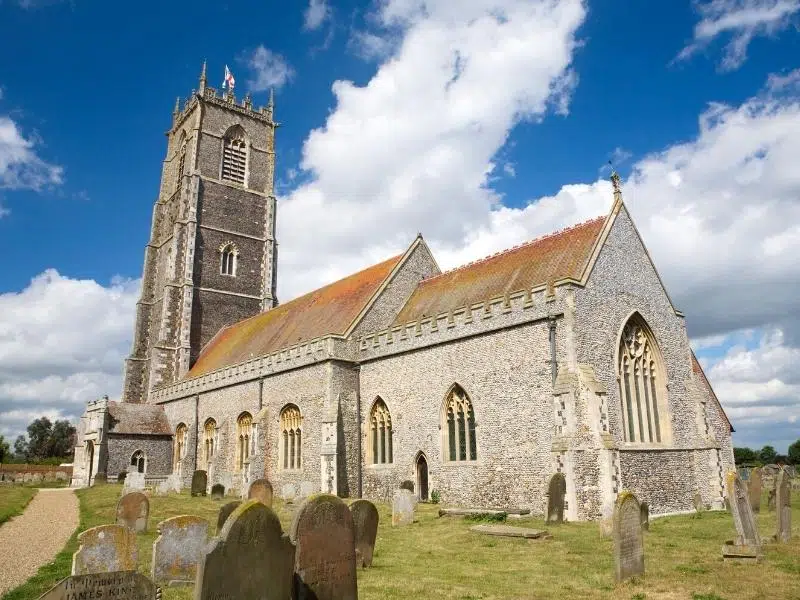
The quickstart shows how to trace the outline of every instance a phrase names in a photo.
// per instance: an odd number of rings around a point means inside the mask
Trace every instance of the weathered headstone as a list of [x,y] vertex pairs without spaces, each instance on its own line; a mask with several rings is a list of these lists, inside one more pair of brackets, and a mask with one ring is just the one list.
[[412,491],[405,489],[400,489],[395,491],[392,506],[392,526],[401,526],[413,523],[416,503],[416,498]]
[[738,559],[745,558],[758,560],[760,556],[760,547],[761,543],[752,509],[750,505],[748,494],[744,484],[735,471],[730,471],[726,478],[726,492],[737,533],[737,537],[732,544],[725,544],[722,550],[724,559]]
[[117,476],[117,483],[121,483],[124,484],[127,475],[127,471],[121,471]]
[[217,483],[212,486],[210,495],[212,499],[216,500],[220,500],[224,497],[225,493],[225,488],[223,484]]
[[285,600],[291,597],[295,554],[295,547],[282,532],[280,521],[273,511],[260,502],[252,500],[242,503],[228,518],[218,538],[213,540],[199,566],[195,587],[195,600],[243,599],[248,598],[263,600]]
[[636,496],[630,492],[624,491],[618,495],[614,508],[613,527],[615,570],[616,581],[620,582],[631,577],[644,574],[644,558],[643,537],[640,506]]
[[181,476],[177,473],[172,473],[165,479],[156,485],[156,494],[160,496],[164,496],[170,493],[180,493],[182,486]]
[[781,469],[777,475],[775,484],[776,496],[777,528],[776,541],[786,543],[791,539],[791,491],[790,478],[788,474],[785,470]]
[[601,507],[601,516],[598,523],[601,536],[604,537],[611,537],[613,532],[613,525],[614,505],[606,503]]
[[379,520],[379,515],[377,509],[374,504],[366,500],[361,499],[354,502],[350,505],[350,510],[352,514],[355,530],[355,548],[357,564],[364,568],[371,566],[372,562]]
[[566,481],[563,473],[555,473],[550,480],[548,488],[548,496],[546,521],[548,524],[553,523],[562,523],[564,518],[564,503],[566,491]]
[[126,493],[130,491],[141,491],[145,489],[145,474],[137,472],[129,472],[126,476],[123,489],[123,493]]
[[157,596],[157,587],[150,579],[143,575],[134,571],[122,571],[110,573],[93,573],[68,577],[62,580],[38,599],[41,600],[56,600],[95,599],[115,598],[121,600],[135,599],[140,600],[155,600]]
[[217,524],[217,534],[219,535],[226,521],[236,508],[242,504],[242,501],[234,501],[226,504],[222,506],[219,510]]
[[138,533],[146,531],[149,514],[149,501],[146,495],[141,492],[131,492],[122,496],[117,503],[116,512],[116,523],[129,528]]
[[414,482],[410,480],[405,480],[400,483],[399,489],[404,489],[409,491],[413,493],[414,491]]
[[198,565],[203,556],[208,539],[208,522],[198,516],[185,515],[174,517],[158,523],[159,536],[153,544],[152,565],[151,575],[153,580],[158,583],[195,583]]
[[207,472],[203,470],[197,470],[193,472],[191,487],[191,496],[205,496],[207,492]]
[[357,600],[356,564],[354,526],[351,512],[341,499],[333,495],[319,494],[306,500],[297,512],[292,525],[291,538],[296,545],[295,568],[295,600]]
[[702,497],[699,491],[696,491],[693,496],[693,504],[694,510],[698,513],[702,512],[704,508]]
[[642,502],[640,505],[640,518],[641,524],[643,531],[649,531],[649,506],[647,502]]
[[768,490],[768,512],[774,512],[776,509],[776,489],[772,488]]
[[248,492],[248,498],[257,500],[269,507],[272,507],[273,499],[273,489],[271,483],[266,479],[261,478],[254,481],[250,484]]
[[102,525],[87,530],[78,535],[79,549],[73,554],[72,575],[82,575],[92,573],[105,573],[134,570],[137,568],[138,553],[135,532],[127,527],[120,525]]
[[750,502],[752,510],[756,513],[760,512],[760,507],[762,491],[762,483],[761,468],[757,467],[750,472],[749,480],[747,484]]

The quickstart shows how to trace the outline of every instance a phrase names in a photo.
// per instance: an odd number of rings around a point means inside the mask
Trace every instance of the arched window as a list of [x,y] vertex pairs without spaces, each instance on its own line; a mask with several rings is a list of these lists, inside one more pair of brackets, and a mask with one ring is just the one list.
[[619,345],[619,384],[623,415],[624,439],[628,442],[651,443],[661,443],[664,437],[665,403],[666,392],[662,358],[655,340],[649,328],[640,316],[634,314],[624,326]]
[[215,453],[216,447],[216,438],[217,426],[216,422],[212,417],[206,420],[204,427],[204,441],[203,454],[206,467],[210,465]]
[[370,415],[371,456],[373,464],[393,463],[393,451],[392,428],[391,417],[388,408],[382,399],[378,398],[373,405]]
[[237,271],[239,249],[233,242],[229,242],[220,246],[219,250],[221,257],[221,264],[220,271],[222,275],[235,276]]
[[280,463],[284,469],[301,469],[302,439],[302,430],[301,425],[302,419],[300,411],[298,407],[290,404],[283,408],[280,414],[280,426],[281,444],[280,451],[282,455],[280,459]]
[[177,173],[176,190],[178,191],[182,188],[183,177],[185,166],[185,162],[187,146],[185,139],[185,135],[181,143],[179,154],[178,168]]
[[252,435],[252,417],[249,412],[244,412],[237,418],[237,470],[242,470],[246,461],[249,460]]
[[223,152],[221,176],[223,180],[229,181],[244,185],[246,175],[247,153],[247,144],[244,131],[240,126],[234,126],[226,135],[223,142]]
[[174,443],[173,471],[177,473],[181,473],[181,460],[185,457],[186,449],[186,441],[188,429],[186,424],[180,423],[177,427],[175,432]]
[[474,410],[471,401],[466,393],[459,385],[455,384],[446,397],[444,407],[444,418],[447,435],[445,440],[447,448],[445,455],[450,461],[477,460],[477,447],[476,428]]
[[139,473],[146,473],[146,456],[142,450],[136,450],[131,457],[131,467]]

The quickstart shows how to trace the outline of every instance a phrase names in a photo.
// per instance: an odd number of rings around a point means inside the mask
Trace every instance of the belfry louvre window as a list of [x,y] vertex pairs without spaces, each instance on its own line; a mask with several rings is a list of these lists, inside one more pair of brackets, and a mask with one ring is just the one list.
[[238,417],[237,424],[238,441],[237,450],[237,470],[242,470],[246,461],[249,460],[252,431],[252,417],[249,413],[245,412]]
[[373,405],[370,415],[371,455],[372,459],[372,464],[384,464],[393,462],[392,429],[391,417],[388,408],[382,399],[378,398]]
[[295,470],[301,468],[302,448],[302,429],[301,425],[302,419],[300,411],[298,407],[290,404],[283,408],[280,414],[281,453],[280,461],[284,470]]
[[215,454],[216,434],[217,426],[215,420],[210,418],[204,423],[204,460],[207,467],[210,464]]
[[665,417],[662,410],[665,393],[661,357],[654,338],[648,327],[640,317],[634,315],[623,328],[619,350],[619,380],[624,426],[624,439],[629,442],[650,443],[662,443],[662,424]]
[[477,459],[477,443],[475,417],[472,403],[465,391],[456,384],[451,389],[445,401],[445,425],[447,434],[446,441],[447,450],[445,454],[449,461],[464,461]]
[[182,186],[184,170],[185,169],[186,147],[186,142],[184,141],[181,146],[178,167],[177,175],[176,190],[180,190]]
[[236,127],[227,134],[224,140],[223,147],[222,169],[221,176],[223,180],[229,181],[244,185],[246,173],[247,153],[247,148],[243,130],[240,127]]

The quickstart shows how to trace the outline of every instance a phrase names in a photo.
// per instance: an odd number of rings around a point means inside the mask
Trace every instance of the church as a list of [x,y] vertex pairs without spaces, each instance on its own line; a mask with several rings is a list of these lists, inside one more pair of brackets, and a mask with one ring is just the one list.
[[620,490],[632,490],[654,515],[692,510],[695,493],[710,507],[723,507],[724,474],[734,466],[729,421],[690,346],[683,313],[673,303],[623,202],[619,177],[612,174],[614,201],[610,213],[443,273],[421,234],[383,261],[288,302],[277,302],[277,267],[274,103],[256,109],[249,96],[241,100],[208,86],[204,66],[196,92],[175,104],[144,263],[131,355],[125,362],[122,398],[90,401],[79,423],[72,486],[81,487],[137,470],[151,483],[170,477],[188,487],[195,470],[207,470],[209,486],[221,482],[230,494],[240,494],[255,478],[268,477],[278,495],[289,499],[323,491],[353,498],[389,499],[402,481],[411,480],[421,501],[436,498],[451,506],[526,508],[539,515],[545,512],[549,480],[558,472],[566,479],[565,516],[571,520],[591,520],[605,515]]

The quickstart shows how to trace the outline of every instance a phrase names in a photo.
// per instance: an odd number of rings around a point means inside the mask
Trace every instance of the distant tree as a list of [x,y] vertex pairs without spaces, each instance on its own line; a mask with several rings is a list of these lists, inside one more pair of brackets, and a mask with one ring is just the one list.
[[26,437],[23,435],[19,435],[16,439],[14,443],[14,456],[16,461],[23,462],[27,461],[28,457],[28,443]]
[[739,465],[751,463],[758,461],[758,457],[757,453],[753,450],[749,448],[744,447],[738,448],[734,447],[734,455],[735,463]]
[[758,458],[762,463],[767,464],[772,464],[776,461],[777,457],[777,453],[774,447],[770,445],[766,445],[758,452]]
[[788,451],[788,458],[790,463],[796,465],[800,465],[800,439],[799,439],[789,446]]
[[47,417],[43,416],[31,422],[27,427],[28,437],[28,451],[29,457],[35,460],[50,457],[52,430],[52,423]]
[[68,420],[58,420],[53,423],[51,432],[48,457],[67,457],[72,455],[75,444],[76,436],[76,429]]
[[10,452],[10,448],[8,443],[5,439],[3,435],[0,435],[0,463],[6,462],[8,458],[10,458],[11,453]]

